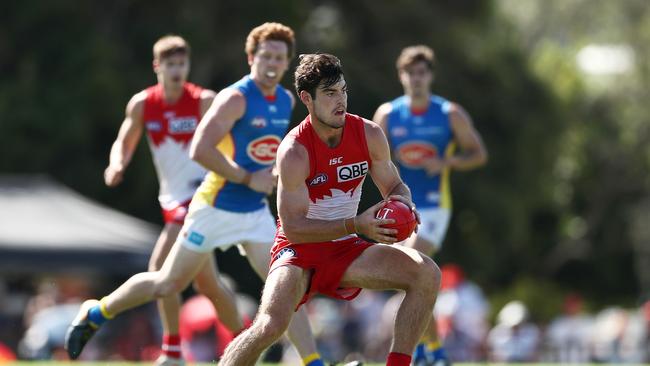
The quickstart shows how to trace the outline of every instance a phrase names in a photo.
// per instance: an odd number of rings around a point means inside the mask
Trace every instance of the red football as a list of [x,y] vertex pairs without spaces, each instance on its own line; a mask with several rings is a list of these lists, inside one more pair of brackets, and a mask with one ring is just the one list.
[[407,205],[399,201],[389,201],[378,211],[376,217],[382,219],[392,219],[396,222],[392,224],[383,225],[384,228],[396,229],[398,231],[396,237],[398,241],[402,241],[408,238],[416,228],[417,224],[417,220],[415,215]]

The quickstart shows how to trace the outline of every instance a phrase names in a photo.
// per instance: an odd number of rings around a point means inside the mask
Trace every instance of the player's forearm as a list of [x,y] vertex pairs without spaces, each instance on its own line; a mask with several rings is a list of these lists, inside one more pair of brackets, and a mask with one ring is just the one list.
[[129,164],[132,159],[135,149],[130,147],[129,145],[122,141],[116,141],[112,146],[109,158],[109,166],[114,169],[120,171],[124,171]]
[[250,179],[250,173],[233,161],[225,157],[220,151],[215,148],[210,148],[208,149],[196,149],[191,151],[190,157],[198,163],[208,170],[212,171],[229,181],[237,183],[245,183],[246,179]]
[[388,191],[386,195],[384,195],[384,199],[392,195],[397,195],[405,197],[411,200],[411,192],[407,185],[404,182],[400,181],[390,190]]
[[447,159],[446,162],[447,166],[455,170],[463,171],[470,170],[474,169],[486,164],[487,160],[487,153],[480,151],[474,151],[476,152],[471,152],[460,154],[455,155]]
[[320,242],[334,240],[350,234],[356,233],[355,219],[353,218],[330,220],[320,220],[314,219],[303,218],[299,219],[281,220],[283,230],[288,240],[293,244]]

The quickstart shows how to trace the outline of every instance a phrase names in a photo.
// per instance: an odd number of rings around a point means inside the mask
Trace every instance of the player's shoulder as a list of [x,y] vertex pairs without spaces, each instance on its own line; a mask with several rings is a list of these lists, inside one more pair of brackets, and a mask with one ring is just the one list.
[[293,164],[300,164],[301,162],[308,161],[309,158],[307,148],[296,138],[296,134],[291,133],[287,134],[280,144],[277,151],[277,159],[281,164],[289,166],[293,166]]
[[293,106],[295,103],[295,98],[293,94],[290,90],[286,88],[281,85],[279,85],[279,88],[280,92],[287,96]]
[[220,103],[225,104],[238,105],[240,104],[245,105],[246,101],[246,98],[243,92],[237,88],[228,87],[223,89],[217,94],[216,93],[215,99]]
[[385,116],[389,114],[393,111],[394,107],[392,101],[390,101],[382,104],[378,107],[375,116]]
[[375,121],[360,117],[362,121],[367,140],[369,141],[373,140],[377,138],[383,138],[384,134],[383,130],[379,124]]
[[146,102],[149,95],[148,88],[133,95],[129,101],[127,105],[127,113],[129,114],[138,113],[142,113]]
[[199,95],[199,98],[202,100],[212,100],[216,96],[216,92],[210,89],[202,89]]

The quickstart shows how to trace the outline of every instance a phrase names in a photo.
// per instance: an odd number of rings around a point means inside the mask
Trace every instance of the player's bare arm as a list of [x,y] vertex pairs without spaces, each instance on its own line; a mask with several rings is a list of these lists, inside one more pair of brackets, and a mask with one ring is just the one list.
[[217,149],[217,145],[230,131],[236,122],[244,115],[246,107],[246,100],[242,93],[234,89],[226,88],[216,95],[212,104],[201,120],[193,138],[190,150],[190,157],[206,168],[233,182],[247,185],[255,191],[270,193],[275,183],[269,168],[253,173],[249,172]]
[[105,184],[111,188],[122,182],[124,172],[131,160],[143,133],[143,113],[146,96],[146,92],[141,92],[134,95],[128,103],[126,109],[125,118],[121,125],[116,139],[112,146],[109,159],[109,164],[104,173]]
[[200,98],[200,113],[201,117],[203,117],[212,104],[216,95],[216,94],[213,90],[205,89],[201,91]]
[[454,136],[454,138],[460,149],[459,153],[446,159],[446,164],[450,167],[456,170],[470,170],[483,165],[487,162],[488,154],[479,133],[474,127],[470,116],[462,107],[457,104],[453,103],[449,115],[450,123]]
[[390,103],[384,103],[378,108],[373,117],[373,121],[382,128],[385,135],[388,134],[387,127],[387,120],[388,116],[392,110],[392,107]]
[[308,153],[304,146],[290,138],[285,138],[278,148],[277,164],[280,175],[278,186],[278,211],[284,233],[293,244],[334,240],[355,232],[359,233],[379,242],[395,242],[394,236],[397,230],[380,228],[381,225],[392,223],[393,219],[376,219],[375,215],[383,203],[381,202],[354,218],[332,221],[328,220],[308,219],[307,215],[310,201],[308,190],[305,181],[309,174],[309,158]]
[[373,181],[386,201],[387,200],[399,200],[412,208],[419,222],[419,215],[412,200],[410,190],[400,177],[397,169],[390,157],[390,149],[385,135],[381,127],[372,121],[364,120],[366,137],[368,148],[372,162],[370,172]]

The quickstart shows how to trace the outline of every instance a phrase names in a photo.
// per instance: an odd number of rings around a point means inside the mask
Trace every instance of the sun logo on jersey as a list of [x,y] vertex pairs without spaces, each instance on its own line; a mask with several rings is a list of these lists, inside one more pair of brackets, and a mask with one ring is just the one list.
[[275,135],[266,135],[251,141],[247,146],[246,152],[250,159],[259,164],[270,165],[274,163],[276,156],[278,147],[281,141],[279,137]]
[[436,146],[426,141],[413,141],[401,145],[398,147],[396,156],[400,163],[405,166],[411,168],[421,168],[426,160],[438,156],[438,152]]

